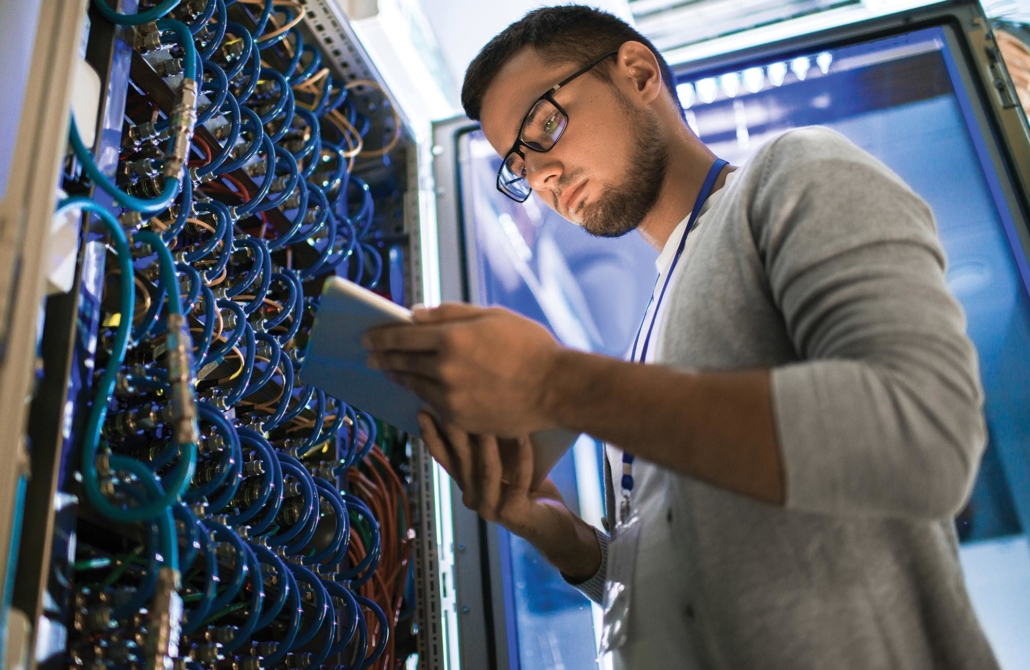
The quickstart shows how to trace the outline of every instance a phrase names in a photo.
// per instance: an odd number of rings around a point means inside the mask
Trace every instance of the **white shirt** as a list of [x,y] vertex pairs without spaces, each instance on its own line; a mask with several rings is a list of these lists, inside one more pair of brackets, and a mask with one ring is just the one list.
[[[686,620],[689,591],[682,569],[682,557],[677,554],[675,536],[677,527],[668,498],[670,478],[679,476],[637,457],[633,465],[634,488],[631,503],[642,523],[631,592],[629,639],[625,646],[612,653],[616,670],[627,668],[680,668],[687,670],[699,667]],[[658,278],[635,351],[630,352],[633,359],[637,358],[644,344],[665,279],[688,221],[685,217],[671,234],[656,262]],[[690,260],[691,250],[696,240],[695,232],[705,224],[706,214],[725,192],[725,186],[708,197],[688,238],[676,270],[677,275]],[[670,297],[667,293],[650,338],[645,364],[661,359],[660,345],[664,311]],[[608,444],[606,450],[616,486],[616,509],[621,499],[622,450]],[[609,548],[609,557],[620,548],[614,542]],[[726,184],[730,183],[734,173],[729,173]],[[618,510],[610,510],[614,517]]]

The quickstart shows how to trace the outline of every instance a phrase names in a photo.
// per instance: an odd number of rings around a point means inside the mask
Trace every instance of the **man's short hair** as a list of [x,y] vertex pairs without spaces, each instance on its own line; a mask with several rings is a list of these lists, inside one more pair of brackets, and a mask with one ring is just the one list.
[[[675,101],[675,80],[671,69],[663,57],[650,41],[627,23],[609,13],[584,5],[564,5],[533,10],[493,38],[478,54],[467,69],[460,99],[469,119],[479,120],[483,101],[486,91],[504,64],[523,48],[529,46],[560,63],[572,62],[584,65],[608,52],[618,50],[626,41],[637,41],[648,47],[656,57],[664,84]],[[611,81],[609,68],[611,63],[601,63],[591,72],[607,81]]]

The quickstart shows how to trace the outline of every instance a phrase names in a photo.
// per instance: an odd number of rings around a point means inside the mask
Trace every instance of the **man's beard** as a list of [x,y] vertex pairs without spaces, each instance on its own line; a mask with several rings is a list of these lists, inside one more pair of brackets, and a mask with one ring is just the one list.
[[580,225],[593,236],[613,238],[620,237],[637,228],[657,202],[667,170],[668,150],[661,138],[658,122],[651,113],[633,109],[626,103],[627,111],[633,113],[636,129],[629,165],[624,180],[620,186],[607,185],[596,201],[583,207]]

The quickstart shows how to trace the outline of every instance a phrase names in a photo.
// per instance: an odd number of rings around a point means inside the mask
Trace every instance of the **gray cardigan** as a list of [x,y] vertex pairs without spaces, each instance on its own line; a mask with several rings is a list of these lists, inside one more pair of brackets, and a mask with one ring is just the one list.
[[[651,491],[635,489],[635,497],[662,496],[643,533],[662,531],[671,539],[664,552],[650,548],[638,556],[631,644],[615,658],[621,667],[786,668],[885,668],[991,670],[997,664],[973,612],[962,577],[952,519],[968,498],[985,442],[977,357],[965,333],[964,315],[944,284],[944,258],[930,209],[892,171],[836,133],[820,127],[791,131],[762,148],[709,203],[675,272],[658,321],[656,364],[707,370],[771,368],[774,411],[786,482],[786,506],[770,506],[671,472],[653,473]],[[609,549],[607,535],[598,531],[605,559],[598,574],[578,587],[594,601],[601,601]],[[610,466],[605,463],[608,518],[615,510]]]

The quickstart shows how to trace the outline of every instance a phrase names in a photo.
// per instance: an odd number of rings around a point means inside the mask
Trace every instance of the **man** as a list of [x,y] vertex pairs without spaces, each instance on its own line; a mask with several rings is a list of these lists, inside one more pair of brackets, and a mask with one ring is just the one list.
[[[929,208],[888,169],[829,129],[791,131],[767,145],[741,168],[723,167],[684,123],[668,65],[644,37],[614,17],[585,7],[567,6],[533,11],[489,42],[468,69],[461,99],[503,161],[497,187],[517,200],[534,193],[568,219],[596,235],[617,236],[635,229],[661,252],[655,294],[628,362],[562,349],[541,326],[504,310],[455,305],[416,311],[416,324],[369,333],[370,362],[424,397],[437,411],[442,427],[422,416],[425,444],[461,488],[465,505],[525,538],[588,596],[605,603],[606,647],[614,651],[617,668],[991,668],[997,666],[969,603],[961,574],[952,517],[963,506],[975,476],[985,439],[975,352],[965,335],[963,314],[944,286],[943,257]],[[608,442],[608,513],[613,539],[571,514],[550,482],[531,490],[532,452],[526,434],[557,427],[584,432]]]

